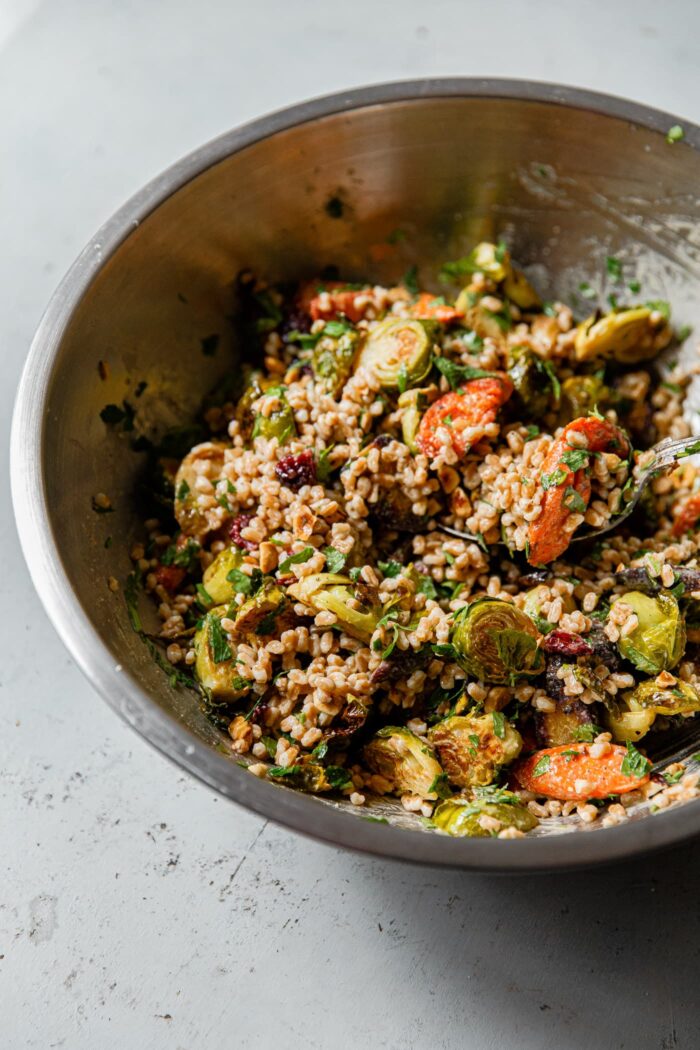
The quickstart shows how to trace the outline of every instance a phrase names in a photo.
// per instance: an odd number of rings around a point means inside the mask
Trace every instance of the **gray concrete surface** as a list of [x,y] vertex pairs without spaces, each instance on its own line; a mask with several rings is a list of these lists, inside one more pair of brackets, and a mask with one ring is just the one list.
[[[299,839],[218,799],[147,748],[94,695],[58,642],[29,584],[14,533],[3,454],[0,554],[4,636],[0,689],[0,1047],[46,1050],[184,1050],[276,1047],[504,1050],[693,1050],[700,1045],[698,876],[700,845],[591,874],[511,880],[434,872],[363,859]],[[260,0],[0,0],[0,326],[2,438],[6,445],[13,392],[33,329],[58,278],[97,226],[137,187],[180,154],[234,124],[304,97],[370,81],[434,74],[489,74],[557,80],[628,95],[700,121],[700,7],[691,0],[666,3],[473,0],[311,2]]]

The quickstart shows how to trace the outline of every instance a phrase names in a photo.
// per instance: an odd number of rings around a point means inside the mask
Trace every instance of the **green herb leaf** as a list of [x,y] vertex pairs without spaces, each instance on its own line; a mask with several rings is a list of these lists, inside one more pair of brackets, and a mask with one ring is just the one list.
[[679,459],[687,457],[700,453],[700,439],[688,446],[685,450],[681,451],[676,454],[676,458]]
[[334,547],[330,546],[323,549],[323,553],[326,561],[327,572],[337,574],[341,572],[345,565],[347,557]]
[[205,611],[210,608],[215,604],[214,600],[202,583],[198,583],[195,588],[197,597],[196,598],[196,602],[201,609]]
[[565,506],[570,510],[576,513],[585,513],[587,505],[582,496],[571,486],[566,487],[563,500]]
[[301,551],[288,556],[279,566],[279,573],[284,574],[295,564],[303,564],[310,560],[316,552],[315,548],[308,546]]
[[229,645],[228,638],[221,625],[220,619],[216,615],[209,613],[206,618],[208,640],[211,653],[214,663],[220,663],[233,659],[233,654]]
[[226,577],[227,581],[231,583],[235,592],[250,596],[254,595],[259,589],[262,583],[262,574],[259,569],[254,569],[249,577],[239,569],[233,568],[227,573]]
[[574,472],[587,466],[589,459],[589,455],[588,451],[581,449],[571,449],[562,454],[559,460]]
[[352,779],[348,770],[344,767],[333,765],[328,765],[325,770],[326,778],[333,789],[340,790],[347,787],[352,783]]
[[670,144],[672,144],[683,140],[685,133],[681,125],[676,124],[669,128],[666,135],[666,141]]
[[494,732],[495,736],[502,740],[505,736],[506,728],[506,720],[502,712],[497,711],[493,711],[492,716]]
[[588,743],[592,743],[599,734],[603,731],[601,727],[592,723],[589,723],[578,726],[573,733],[575,742]]
[[449,787],[447,775],[445,772],[438,773],[429,787],[428,792],[437,794],[438,798],[443,799],[450,798],[452,794]]
[[392,560],[387,561],[378,561],[377,566],[385,578],[394,578],[400,575],[403,569],[402,563]]
[[302,772],[302,767],[299,765],[292,765],[287,767],[277,766],[270,767],[267,772],[269,777],[278,778],[292,777]]
[[539,436],[540,432],[540,428],[535,424],[529,424],[526,428],[526,432],[525,441],[526,443],[534,439]]
[[679,782],[685,773],[685,769],[680,769],[672,773],[666,771],[662,774],[664,779],[669,786],[671,786]]
[[620,260],[613,256],[606,256],[606,266],[607,272],[616,282],[622,279],[622,264]]
[[436,587],[432,578],[422,573],[416,572],[414,579],[416,589],[416,593],[424,594],[427,598],[435,600],[438,596]]
[[634,294],[638,294],[641,289],[641,283],[638,279],[633,279],[628,282],[627,288]]
[[596,292],[588,282],[581,282],[578,287],[578,289],[582,297],[586,299],[594,299],[597,294]]
[[473,379],[492,377],[496,374],[482,369],[461,365],[444,357],[435,357],[434,363],[438,370],[444,375],[452,389],[456,390],[465,383]]
[[551,759],[549,755],[545,754],[538,761],[534,767],[532,776],[537,777],[541,776],[549,770],[551,763]]
[[540,479],[542,487],[545,490],[558,486],[568,477],[568,472],[561,467],[557,467],[553,472],[547,474],[543,474]]
[[327,448],[321,450],[316,456],[316,476],[318,481],[323,484],[327,481],[333,469],[329,462],[329,457],[334,446],[332,445]]
[[455,662],[457,661],[458,657],[457,651],[452,644],[432,644],[431,648],[434,654],[440,658]]
[[668,323],[671,318],[671,311],[670,302],[663,300],[653,300],[645,302],[645,304],[650,310],[661,313],[661,314]]
[[623,775],[633,776],[637,778],[643,778],[648,774],[651,768],[651,762],[638,751],[631,741],[627,741],[627,752],[623,759],[620,770]]
[[322,335],[338,338],[347,332],[353,330],[354,326],[345,321],[335,320],[330,320],[325,323]]

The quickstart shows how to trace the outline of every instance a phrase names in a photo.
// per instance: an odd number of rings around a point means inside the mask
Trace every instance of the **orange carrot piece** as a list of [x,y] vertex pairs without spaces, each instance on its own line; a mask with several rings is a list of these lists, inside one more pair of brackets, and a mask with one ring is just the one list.
[[[298,299],[300,309],[311,316],[312,320],[336,320],[342,315],[354,324],[363,318],[366,311],[366,305],[356,306],[355,298],[372,290],[368,287],[360,289],[348,289],[346,282],[317,280],[308,282],[301,288]],[[324,292],[319,292],[318,288],[323,288]]]
[[686,500],[674,522],[671,532],[673,536],[678,537],[682,536],[691,529],[695,527],[700,517],[700,492],[691,496]]
[[441,323],[448,324],[464,318],[464,313],[449,305],[440,302],[438,298],[431,293],[421,293],[410,307],[408,313],[413,318],[424,320],[435,320]]
[[513,777],[523,788],[543,797],[561,800],[583,801],[593,798],[599,799],[611,795],[622,794],[639,788],[649,781],[648,772],[640,776],[622,771],[622,764],[628,754],[627,748],[617,745],[611,745],[610,750],[603,755],[595,757],[590,753],[591,744],[568,744],[540,750],[518,763],[512,770]]
[[591,493],[591,486],[588,476],[588,466],[575,470],[562,461],[562,456],[576,446],[570,444],[569,439],[573,434],[583,434],[587,440],[586,451],[590,453],[606,451],[625,456],[629,451],[629,443],[621,430],[606,420],[601,420],[594,417],[585,417],[573,421],[565,427],[561,437],[553,443],[540,469],[540,477],[556,475],[558,482],[544,491],[541,514],[531,523],[528,536],[529,544],[528,562],[533,565],[549,564],[566,550],[571,540],[572,533],[565,528],[565,524],[576,509],[571,505],[575,500],[571,490],[583,500],[583,513],[587,507]]
[[484,436],[483,427],[495,421],[499,409],[511,395],[513,387],[509,379],[505,376],[472,379],[464,384],[462,393],[450,392],[442,397],[428,408],[421,421],[416,438],[416,444],[423,453],[432,458],[439,454],[444,445],[437,433],[439,429],[449,432],[452,445],[459,456],[463,455]]

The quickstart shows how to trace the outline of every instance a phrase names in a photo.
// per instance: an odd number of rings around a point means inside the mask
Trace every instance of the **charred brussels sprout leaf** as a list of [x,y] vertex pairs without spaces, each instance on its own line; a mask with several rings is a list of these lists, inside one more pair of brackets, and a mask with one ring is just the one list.
[[656,674],[674,667],[681,658],[685,649],[686,635],[684,621],[677,602],[672,596],[662,593],[654,597],[632,590],[619,599],[631,607],[639,622],[637,627],[628,635],[619,639],[618,646],[621,655],[645,673]]
[[[500,830],[511,827],[525,833],[534,829],[538,824],[538,820],[522,803],[516,794],[505,791],[494,792],[494,797],[499,801],[490,801],[488,797],[469,799],[457,797],[441,802],[436,808],[431,819],[438,828],[455,837],[487,837],[498,834]],[[499,827],[492,822],[498,821]]]
[[338,625],[349,635],[365,642],[369,642],[381,616],[381,611],[366,605],[358,609],[353,606],[357,601],[354,585],[348,576],[330,573],[322,573],[305,577],[289,587],[288,592],[295,600],[309,607],[313,614],[325,610],[333,612],[336,616]]
[[548,410],[551,403],[558,400],[559,384],[553,382],[553,371],[549,363],[543,361],[527,347],[518,346],[511,349],[508,373],[514,388],[515,405],[519,417],[525,415],[529,418],[541,418]]
[[206,442],[194,447],[183,459],[178,469],[174,483],[175,498],[174,511],[176,519],[182,531],[186,535],[199,538],[220,524],[219,518],[210,518],[205,510],[201,509],[197,500],[197,490],[196,485],[199,475],[198,463],[206,462],[210,465],[208,470],[215,476],[219,476],[223,467],[224,459],[223,447],[213,442]]
[[357,366],[366,368],[374,374],[385,389],[392,390],[406,389],[419,383],[429,372],[432,358],[430,337],[425,324],[418,320],[402,319],[388,319],[378,324],[370,333],[358,357]]
[[462,277],[479,272],[485,274],[495,282],[499,283],[505,279],[510,269],[510,257],[505,245],[488,242],[481,242],[466,256],[452,262],[445,263],[442,267],[440,273],[440,279],[446,282],[458,281]]
[[[357,348],[358,337],[357,330],[346,325],[341,331],[339,322],[330,322],[314,347],[311,361],[315,379],[321,383],[328,394],[336,399],[350,376]],[[331,326],[335,324],[338,329]]]
[[287,600],[284,589],[273,581],[267,579],[253,596],[246,600],[238,609],[235,616],[236,634],[243,634],[253,633],[257,635],[267,635],[279,630],[281,626],[280,617],[285,616],[289,610]]
[[544,668],[544,658],[539,646],[540,634],[529,616],[505,600],[494,598],[480,598],[467,607],[464,613],[456,620],[451,640],[457,652],[459,662],[468,673],[483,681],[498,683],[509,683],[521,676],[538,675]]
[[227,636],[221,625],[221,620],[226,614],[226,607],[222,606],[208,612],[194,638],[195,658],[194,671],[197,679],[208,693],[217,701],[233,701],[247,693],[251,683],[241,678],[237,670],[237,664]]
[[207,592],[217,605],[229,602],[233,599],[236,589],[229,578],[232,570],[239,570],[242,563],[242,553],[235,547],[229,547],[217,555],[204,573],[202,582]]
[[435,725],[429,732],[429,740],[436,750],[450,782],[462,787],[490,785],[501,767],[510,763],[519,755],[522,748],[522,737],[505,719],[497,721],[492,713],[481,715],[454,715]]
[[594,314],[579,325],[575,336],[575,353],[577,361],[586,361],[599,357],[611,357],[622,364],[631,364],[647,360],[655,356],[659,349],[657,342],[659,327],[651,322],[653,310],[648,306],[643,306],[617,310],[602,316]]
[[405,727],[385,727],[366,745],[363,752],[365,761],[371,770],[391,782],[395,791],[400,794],[409,793],[428,800],[436,800],[441,796],[444,779],[443,770],[436,758],[433,750]]
[[509,272],[506,276],[503,283],[503,290],[506,296],[519,307],[524,310],[539,310],[542,306],[542,301],[523,273],[516,268],[511,266]]

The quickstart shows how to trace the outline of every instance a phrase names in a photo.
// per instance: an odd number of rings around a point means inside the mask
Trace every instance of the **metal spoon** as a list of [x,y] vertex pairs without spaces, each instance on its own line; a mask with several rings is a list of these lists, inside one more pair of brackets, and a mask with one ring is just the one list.
[[[631,496],[624,509],[599,528],[587,530],[573,537],[571,543],[590,540],[609,532],[618,526],[632,513],[649,483],[657,475],[675,464],[678,459],[700,452],[700,437],[692,436],[687,438],[677,439],[665,438],[650,450],[654,452],[654,456],[636,482]],[[484,542],[478,537],[446,525],[437,524],[436,529],[451,536],[480,543]]]

